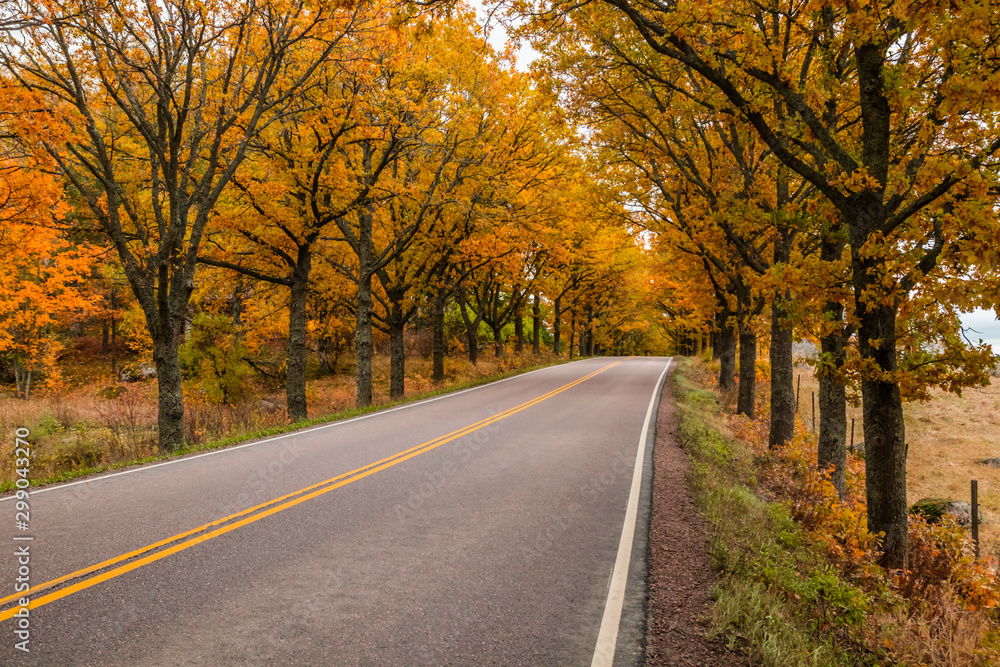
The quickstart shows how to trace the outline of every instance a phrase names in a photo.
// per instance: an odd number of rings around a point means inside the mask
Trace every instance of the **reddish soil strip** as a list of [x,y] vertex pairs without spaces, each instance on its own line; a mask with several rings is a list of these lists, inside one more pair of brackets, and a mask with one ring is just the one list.
[[675,404],[668,382],[664,387],[658,412],[654,462],[653,502],[649,548],[649,614],[647,634],[647,665],[724,667],[749,664],[745,658],[727,649],[724,644],[706,639],[706,622],[711,603],[710,590],[716,578],[708,556],[709,530],[706,520],[698,512],[685,483],[690,464],[688,457],[678,446],[679,432],[675,417]]

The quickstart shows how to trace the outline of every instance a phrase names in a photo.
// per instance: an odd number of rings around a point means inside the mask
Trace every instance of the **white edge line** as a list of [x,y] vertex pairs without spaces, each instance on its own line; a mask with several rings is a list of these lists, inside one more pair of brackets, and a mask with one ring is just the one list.
[[[145,471],[160,467],[189,461],[208,456],[222,454],[249,447],[260,445],[290,437],[302,435],[316,431],[339,426],[448,398],[492,386],[511,380],[575,363],[579,363],[593,359],[589,358],[556,365],[553,365],[461,390],[383,410],[379,410],[363,415],[344,420],[339,420],[320,425],[238,445],[218,449],[191,456],[187,456],[151,465],[146,465],[114,473],[92,477],[69,483],[47,485],[36,490],[29,490],[32,496],[49,491],[63,489],[80,484],[84,484],[128,474]],[[15,499],[15,494],[0,498],[0,502]]]
[[638,506],[649,426],[654,408],[658,401],[663,381],[673,361],[670,357],[656,384],[647,409],[639,440],[631,487],[626,510],[621,537],[598,638],[591,667],[609,667],[613,665],[621,616],[624,603],[625,592],[637,520]]

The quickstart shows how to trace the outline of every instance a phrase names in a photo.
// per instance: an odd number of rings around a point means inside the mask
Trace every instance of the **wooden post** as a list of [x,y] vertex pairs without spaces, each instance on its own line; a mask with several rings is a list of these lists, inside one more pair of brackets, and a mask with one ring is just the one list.
[[812,406],[812,430],[815,432],[816,427],[815,422],[815,392],[811,392]]
[[978,562],[980,555],[979,528],[978,489],[978,481],[974,479],[971,482],[971,521],[972,537],[974,545],[974,557]]

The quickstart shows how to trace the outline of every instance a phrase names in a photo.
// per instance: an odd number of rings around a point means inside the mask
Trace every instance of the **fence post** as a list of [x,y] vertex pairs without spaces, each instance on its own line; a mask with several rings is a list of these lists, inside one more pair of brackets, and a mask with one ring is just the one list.
[[974,552],[975,560],[978,561],[980,556],[979,528],[978,491],[978,481],[974,479],[971,482],[971,519],[972,537],[974,544]]
[[816,428],[815,419],[815,392],[811,392],[812,404],[812,429],[815,433]]

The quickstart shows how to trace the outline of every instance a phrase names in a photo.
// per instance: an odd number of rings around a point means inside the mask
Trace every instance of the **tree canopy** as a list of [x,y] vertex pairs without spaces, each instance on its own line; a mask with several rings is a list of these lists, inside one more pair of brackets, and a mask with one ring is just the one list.
[[57,388],[60,338],[78,323],[111,319],[147,353],[157,372],[160,447],[169,450],[184,445],[184,388],[200,382],[214,401],[232,401],[255,374],[282,380],[289,421],[309,417],[310,351],[324,370],[343,353],[354,359],[356,406],[372,404],[377,347],[389,356],[389,397],[403,397],[409,334],[428,332],[435,380],[443,379],[446,354],[465,354],[474,364],[487,347],[498,357],[547,344],[556,355],[695,354],[710,347],[719,361],[719,387],[737,394],[737,411],[753,419],[758,409],[759,349],[767,348],[766,386],[771,448],[784,447],[794,431],[793,341],[808,338],[820,349],[813,363],[820,382],[819,465],[843,494],[847,400],[860,394],[864,412],[869,529],[884,534],[884,565],[900,566],[907,554],[906,444],[901,403],[988,382],[993,351],[961,339],[960,315],[975,308],[997,309],[1000,20],[995,2],[678,1],[626,0],[512,0],[499,7],[541,54],[528,73],[490,46],[472,8],[460,3],[318,2],[311,0],[128,1],[105,4],[62,0],[7,3],[1,16],[0,245],[7,257],[0,280],[0,354],[16,371],[17,391],[27,399],[38,372]]

